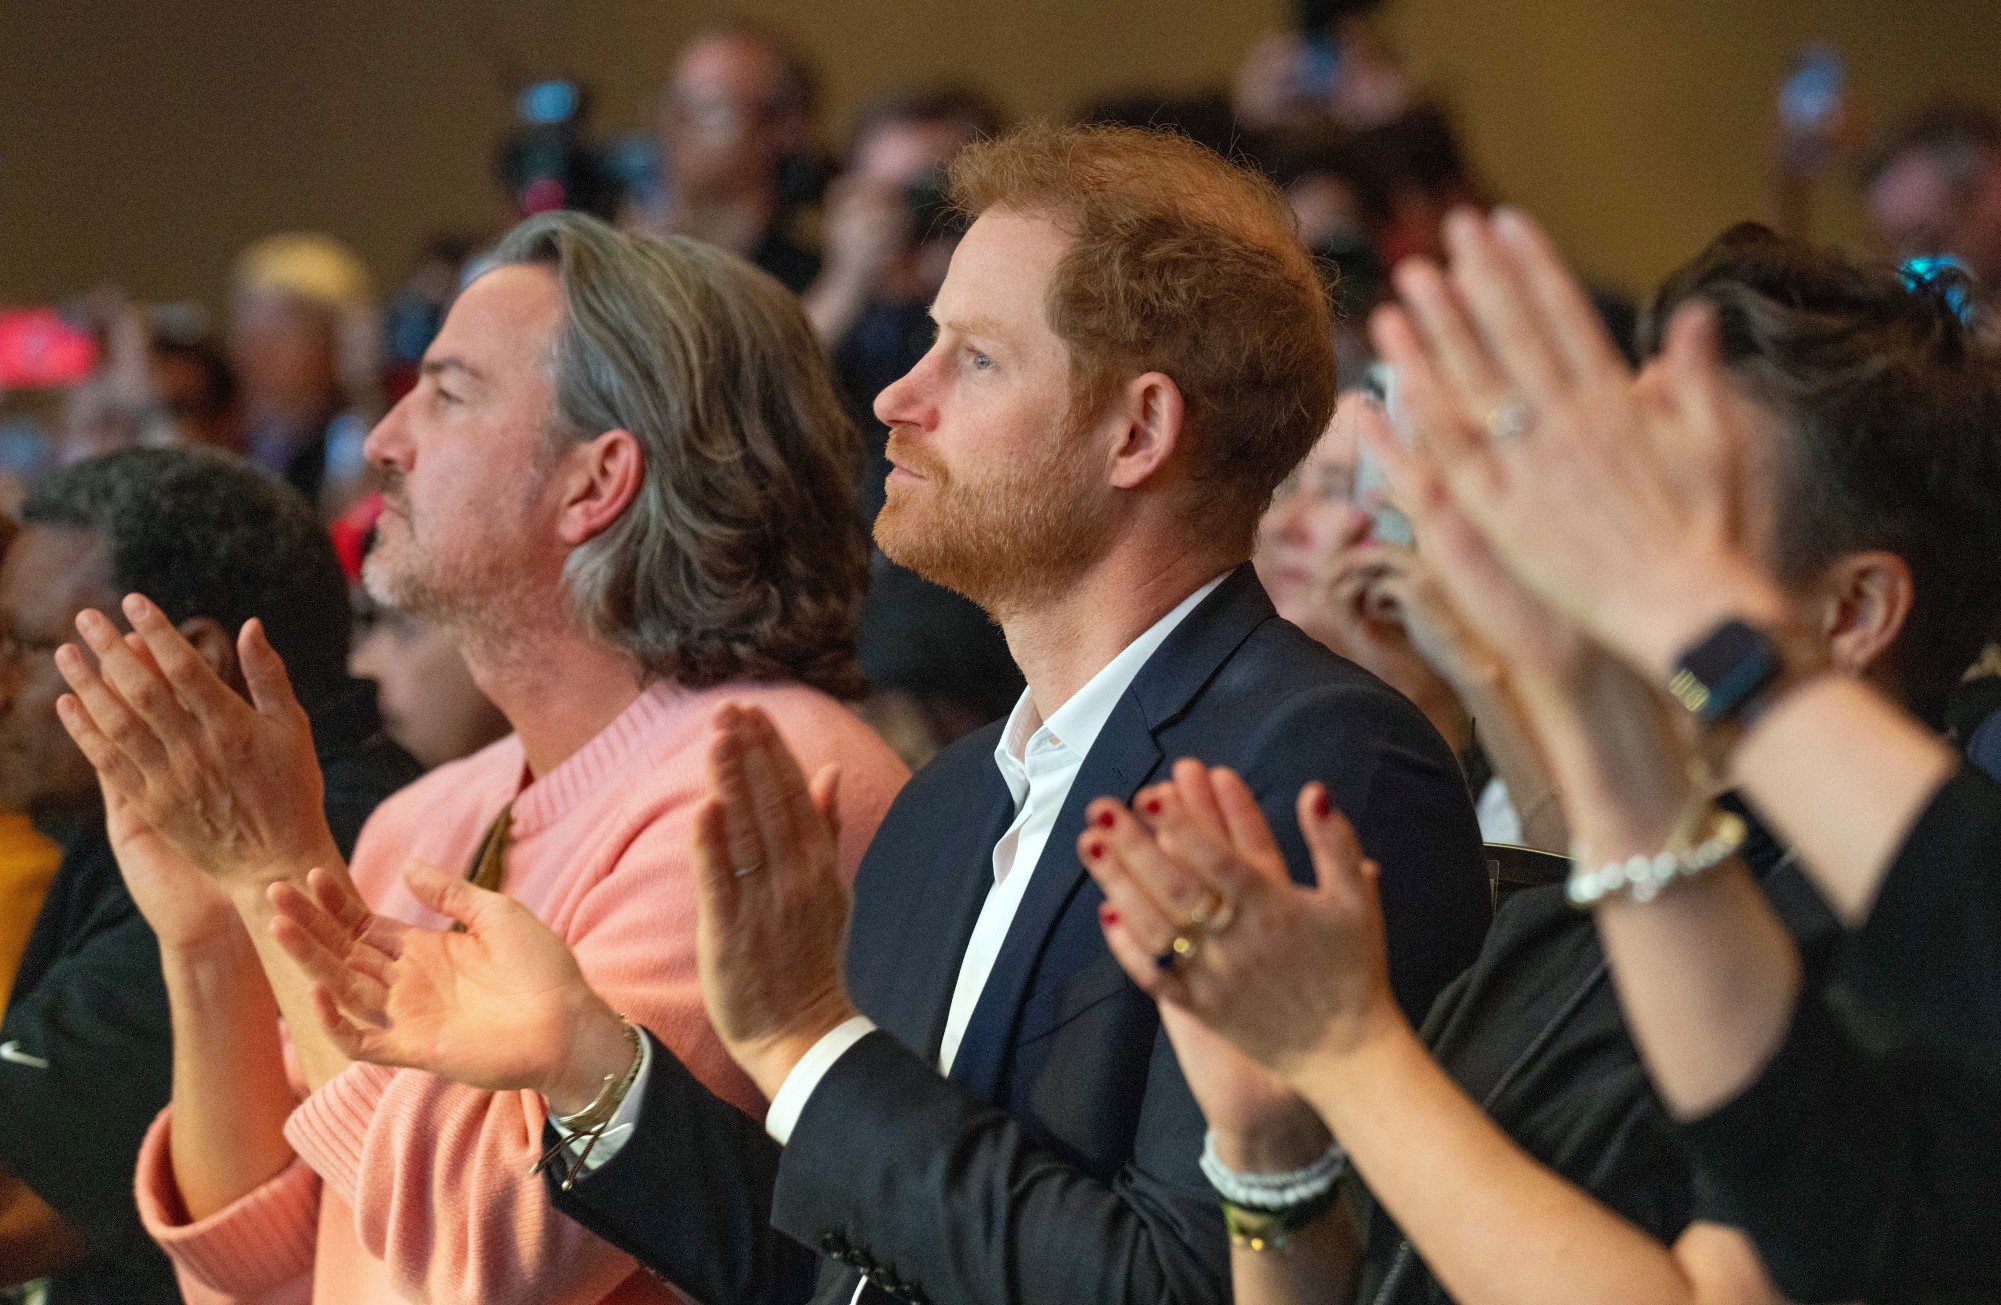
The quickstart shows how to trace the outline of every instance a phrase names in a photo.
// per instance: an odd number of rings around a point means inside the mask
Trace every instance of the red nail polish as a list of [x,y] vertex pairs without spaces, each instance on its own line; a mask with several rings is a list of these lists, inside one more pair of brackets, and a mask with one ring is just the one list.
[[1105,849],[1103,844],[1094,842],[1088,846],[1087,851],[1088,856],[1093,860],[1102,859]]
[[1113,812],[1108,809],[1100,812],[1097,818],[1097,822],[1102,828],[1111,829],[1115,823],[1115,817]]
[[1160,813],[1163,805],[1160,799],[1156,797],[1151,797],[1145,800],[1144,806],[1145,810],[1150,814],[1156,815]]
[[1118,923],[1120,918],[1118,912],[1111,907],[1109,903],[1102,903],[1099,909],[1101,921],[1107,925],[1114,925]]
[[1323,819],[1330,815],[1332,808],[1331,800],[1327,791],[1323,788],[1317,793],[1313,805],[1315,815]]

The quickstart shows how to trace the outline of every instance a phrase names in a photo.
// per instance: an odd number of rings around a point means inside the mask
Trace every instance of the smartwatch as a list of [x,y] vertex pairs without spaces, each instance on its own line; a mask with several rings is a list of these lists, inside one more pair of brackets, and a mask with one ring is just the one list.
[[1667,687],[1671,695],[1706,728],[1734,719],[1779,679],[1784,667],[1779,647],[1770,636],[1735,618],[1725,622],[1681,655]]

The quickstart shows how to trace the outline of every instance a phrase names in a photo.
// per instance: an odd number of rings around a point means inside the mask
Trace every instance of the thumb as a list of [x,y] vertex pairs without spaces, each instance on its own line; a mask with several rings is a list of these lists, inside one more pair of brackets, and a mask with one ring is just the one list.
[[243,625],[238,640],[238,657],[251,700],[258,713],[266,718],[281,719],[301,712],[283,661],[271,645],[261,619],[253,617]]
[[1320,892],[1352,890],[1362,875],[1363,853],[1352,826],[1333,803],[1325,785],[1315,781],[1301,789],[1297,807],[1300,825],[1314,865],[1317,886]]
[[487,907],[487,899],[501,896],[476,887],[463,879],[427,861],[417,860],[411,863],[404,875],[405,885],[419,904],[434,912],[464,925],[469,932],[475,932],[477,921]]
[[840,834],[841,822],[839,799],[840,770],[837,763],[829,763],[818,771],[811,782],[809,789],[812,801],[827,824],[831,835],[838,841]]

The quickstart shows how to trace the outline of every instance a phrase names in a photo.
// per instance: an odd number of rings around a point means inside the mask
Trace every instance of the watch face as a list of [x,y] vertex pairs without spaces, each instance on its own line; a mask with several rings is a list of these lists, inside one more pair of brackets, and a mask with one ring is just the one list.
[[1741,621],[1733,620],[1722,625],[1683,656],[1668,686],[1671,694],[1691,713],[1707,723],[1731,716],[1777,677],[1781,664],[1776,647],[1768,636]]

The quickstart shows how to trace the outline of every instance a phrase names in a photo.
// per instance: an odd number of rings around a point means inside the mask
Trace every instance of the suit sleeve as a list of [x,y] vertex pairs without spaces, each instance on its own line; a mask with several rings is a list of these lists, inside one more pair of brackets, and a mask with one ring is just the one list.
[[[910,1298],[1003,1304],[1014,1301],[1221,1302],[1229,1300],[1228,1247],[1216,1200],[1196,1166],[1205,1126],[1164,1033],[1156,1032],[1139,1114],[1133,1157],[1108,1184],[1088,1175],[1004,1113],[978,1103],[886,1033],[871,1034],[838,1060],[809,1098],[779,1164],[773,1219],[780,1230],[853,1265],[881,1289]],[[1292,805],[1305,782],[1320,778],[1357,825],[1364,846],[1381,865],[1397,997],[1418,1016],[1476,953],[1489,916],[1488,894],[1470,802],[1449,751],[1408,703],[1373,688],[1345,687],[1306,697],[1270,717],[1241,753],[1260,760],[1246,775],[1298,879],[1312,875]]]
[[[679,1060],[656,1047],[637,1125],[614,1158],[579,1181],[570,1193],[561,1191],[552,1172],[546,1179],[556,1208],[631,1255],[705,1305],[780,1305],[810,1298],[818,1257],[771,1228],[772,1195],[780,1148],[765,1133],[759,1120],[712,1094]],[[553,1127],[545,1129],[544,1144],[557,1141]]]

